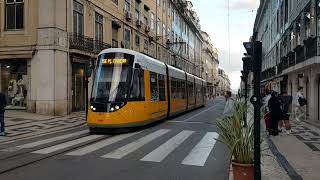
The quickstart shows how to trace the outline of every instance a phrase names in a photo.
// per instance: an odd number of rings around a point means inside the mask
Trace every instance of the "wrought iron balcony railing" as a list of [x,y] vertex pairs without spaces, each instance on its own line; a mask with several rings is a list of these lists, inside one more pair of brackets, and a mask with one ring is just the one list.
[[94,51],[93,50],[93,38],[90,38],[80,34],[74,33],[69,33],[70,50],[71,49],[76,49],[85,51],[90,52]]
[[81,50],[83,51],[97,54],[104,49],[111,48],[111,45],[106,43],[102,41],[97,40],[93,40],[93,38],[91,38],[84,36],[80,34],[74,33],[69,33],[69,37],[70,49],[76,49]]
[[98,53],[97,54],[101,52],[102,50],[106,49],[111,48],[111,45],[107,43],[102,42],[104,41],[94,40],[94,53]]

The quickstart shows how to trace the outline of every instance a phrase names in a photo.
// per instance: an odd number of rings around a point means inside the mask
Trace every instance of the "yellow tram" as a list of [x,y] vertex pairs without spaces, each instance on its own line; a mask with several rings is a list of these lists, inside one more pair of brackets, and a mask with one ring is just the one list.
[[200,78],[157,60],[143,54],[131,50],[119,48],[111,48],[102,51],[99,55],[95,69],[93,73],[93,84],[87,116],[87,123],[92,133],[99,128],[110,128],[131,127],[144,125],[162,119],[202,106],[206,105],[206,82]]

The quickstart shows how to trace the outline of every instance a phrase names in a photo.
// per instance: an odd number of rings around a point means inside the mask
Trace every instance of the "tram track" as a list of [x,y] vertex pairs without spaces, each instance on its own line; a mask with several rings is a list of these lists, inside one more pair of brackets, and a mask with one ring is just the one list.
[[21,152],[13,155],[8,156],[8,157],[0,159],[0,175],[32,164],[51,158],[74,150],[82,147],[87,146],[106,139],[116,136],[117,135],[106,135],[88,142],[84,142],[78,145],[75,145],[56,152],[51,153],[47,155],[31,154],[32,152],[50,147],[66,142],[90,136],[89,132],[88,134],[87,134],[70,139],[62,141],[56,143],[52,143],[44,146],[33,148],[31,148],[26,151]]

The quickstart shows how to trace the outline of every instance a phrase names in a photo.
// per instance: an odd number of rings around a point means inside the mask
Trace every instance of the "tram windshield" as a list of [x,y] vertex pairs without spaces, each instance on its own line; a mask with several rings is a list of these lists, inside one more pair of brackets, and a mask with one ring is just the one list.
[[91,98],[91,102],[105,103],[120,102],[125,102],[128,98],[129,89],[131,82],[132,72],[133,66],[134,56],[132,55],[121,53],[106,53],[108,54],[103,54],[98,57],[97,68],[96,66],[95,76],[92,94]]

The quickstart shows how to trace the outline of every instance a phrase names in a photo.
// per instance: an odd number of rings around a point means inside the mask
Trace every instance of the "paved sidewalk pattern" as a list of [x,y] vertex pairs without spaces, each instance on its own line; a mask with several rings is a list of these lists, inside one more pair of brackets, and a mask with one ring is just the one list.
[[320,136],[319,129],[317,133],[317,128],[304,122],[299,123],[295,122],[293,122],[292,129],[292,135],[293,135],[302,142],[306,145],[313,151],[318,152],[320,153]]
[[5,113],[6,131],[6,136],[0,138],[0,143],[10,142],[15,140],[22,139],[39,135],[46,134],[51,132],[55,132],[70,128],[77,127],[81,126],[85,124],[85,112],[75,112],[69,115],[65,116],[47,116],[24,112],[25,111],[8,111]]
[[[320,168],[320,139],[319,135],[320,133],[320,129],[306,122],[302,122],[292,121],[292,134],[288,135],[284,134],[274,137],[270,137],[274,145],[279,152],[276,156],[282,167],[284,167],[292,179],[297,180],[297,179],[312,180],[319,179],[320,175],[319,166]],[[290,166],[292,168],[286,168]]]

